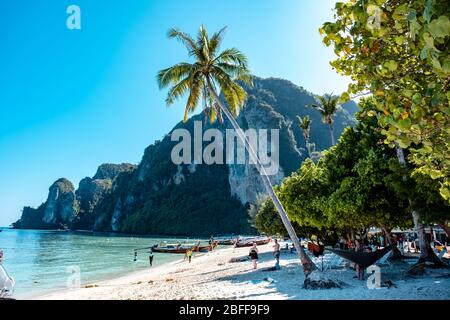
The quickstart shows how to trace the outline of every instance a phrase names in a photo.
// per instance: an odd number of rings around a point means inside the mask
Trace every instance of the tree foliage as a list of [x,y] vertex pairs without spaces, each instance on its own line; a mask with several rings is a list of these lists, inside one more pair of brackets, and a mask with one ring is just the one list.
[[449,105],[450,93],[450,57],[449,53],[450,35],[450,6],[447,0],[413,0],[409,1],[389,0],[353,0],[345,3],[337,2],[334,22],[326,22],[320,30],[325,44],[333,47],[338,58],[330,63],[339,73],[351,77],[352,82],[343,96],[345,100],[354,94],[369,93],[373,95],[379,123],[384,129],[385,143],[393,146],[395,142],[405,149],[410,149],[410,158],[416,168],[415,172],[425,174],[439,182],[441,195],[450,201],[450,109]]
[[238,115],[246,100],[247,96],[246,91],[236,81],[240,81],[250,86],[252,85],[252,78],[249,71],[247,57],[236,48],[227,49],[220,51],[226,27],[210,36],[203,24],[199,30],[196,39],[178,29],[174,28],[169,30],[168,37],[179,41],[184,44],[193,62],[182,62],[160,71],[156,77],[160,88],[169,87],[166,103],[169,106],[184,95],[189,95],[185,109],[184,121],[187,122],[190,113],[194,112],[202,100],[204,111],[213,123],[217,118],[222,119],[222,114],[217,102],[211,95],[210,87],[219,88],[230,110],[234,116]]
[[[383,142],[383,136],[377,120],[375,99],[371,98],[360,102],[361,112],[357,114],[358,124],[355,128],[349,127],[345,130],[336,146],[329,149],[316,165],[310,160],[305,161],[299,170],[283,181],[277,192],[290,218],[300,227],[316,228],[319,233],[325,230],[333,230],[344,233],[350,230],[363,230],[373,226],[389,230],[395,227],[411,227],[413,223],[411,216],[412,209],[419,211],[427,224],[449,220],[450,207],[439,194],[439,183],[423,173],[412,174],[413,169],[404,168],[398,163],[395,151]],[[259,230],[262,226],[266,233],[271,223],[275,231],[278,224],[271,212],[271,204],[267,202],[259,212],[256,221],[265,221],[255,225]]]

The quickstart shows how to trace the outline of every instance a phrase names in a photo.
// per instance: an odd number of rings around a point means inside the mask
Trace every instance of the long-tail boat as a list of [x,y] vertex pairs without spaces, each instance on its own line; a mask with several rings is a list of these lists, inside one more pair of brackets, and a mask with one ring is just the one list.
[[181,254],[185,254],[188,250],[197,251],[199,247],[198,245],[168,245],[160,247],[157,245],[151,248],[152,252],[157,253],[170,253]]
[[243,241],[239,241],[235,243],[235,247],[237,248],[244,247],[249,247],[253,246],[254,243],[256,243],[256,245],[263,245],[267,244],[271,241],[270,237],[265,239],[247,240]]

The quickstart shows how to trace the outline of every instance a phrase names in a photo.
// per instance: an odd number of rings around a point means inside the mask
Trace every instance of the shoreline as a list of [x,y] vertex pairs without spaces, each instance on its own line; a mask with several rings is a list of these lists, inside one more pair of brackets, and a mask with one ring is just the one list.
[[[381,265],[381,271],[383,276],[382,280],[391,280],[395,286],[372,289],[367,288],[366,282],[353,279],[354,271],[338,263],[331,269],[325,270],[326,274],[347,284],[343,289],[316,290],[306,290],[302,288],[304,277],[296,254],[283,251],[281,255],[281,270],[265,272],[261,269],[273,267],[275,262],[272,253],[272,244],[259,246],[260,256],[257,270],[253,270],[250,261],[230,263],[230,258],[247,257],[249,248],[221,248],[211,252],[194,256],[190,264],[182,259],[170,262],[156,267],[130,273],[130,274],[103,281],[93,282],[78,289],[60,291],[53,293],[36,296],[31,299],[40,300],[214,300],[218,299],[235,300],[257,300],[261,299],[272,300],[328,300],[332,299],[343,300],[361,299],[366,300],[450,300],[450,279],[448,271],[434,271],[423,277],[412,279],[404,276],[405,265]],[[330,266],[335,259],[331,254],[326,256],[326,264]],[[316,262],[319,267],[321,262],[320,258]]]
[[[96,236],[105,236],[126,237],[149,238],[149,239],[156,238],[178,239],[197,240],[201,240],[205,241],[210,239],[210,235],[198,236],[200,235],[167,235],[145,234],[123,233],[119,232],[107,231],[80,230],[62,229],[30,229],[24,228],[4,227],[0,227],[0,230],[7,230],[26,231],[49,232],[65,232],[69,233],[90,234]],[[240,236],[247,237],[254,237],[259,235],[232,235],[227,234],[223,235],[213,235],[214,238],[230,237],[236,237]]]
[[[183,261],[183,259],[173,261],[164,263],[160,265],[154,267],[150,267],[146,270],[132,271],[127,272],[121,275],[111,275],[101,280],[93,281],[83,285],[79,288],[71,289],[56,289],[52,292],[40,293],[36,293],[29,296],[24,299],[23,300],[46,300],[47,297],[63,296],[72,292],[93,287],[107,286],[112,283],[118,281],[126,281],[136,277],[141,277],[145,275],[149,270],[153,273],[157,273],[168,266],[174,265]],[[22,300],[20,298],[17,300]]]

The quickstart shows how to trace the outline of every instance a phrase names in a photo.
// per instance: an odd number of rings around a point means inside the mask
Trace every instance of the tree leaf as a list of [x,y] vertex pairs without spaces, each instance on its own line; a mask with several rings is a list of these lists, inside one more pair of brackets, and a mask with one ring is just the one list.
[[447,16],[441,15],[438,19],[434,19],[428,26],[428,28],[431,34],[434,38],[443,38],[449,35],[450,35],[450,20]]

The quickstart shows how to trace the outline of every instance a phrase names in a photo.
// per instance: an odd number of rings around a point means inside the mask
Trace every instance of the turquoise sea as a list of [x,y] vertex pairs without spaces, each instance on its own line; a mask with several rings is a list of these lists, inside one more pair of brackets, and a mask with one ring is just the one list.
[[[41,294],[66,289],[73,270],[80,270],[81,285],[85,285],[90,283],[115,277],[139,270],[144,270],[150,268],[147,250],[139,251],[138,258],[134,263],[133,249],[149,247],[155,244],[186,242],[193,243],[196,239],[183,239],[148,237],[122,236],[111,234],[95,234],[88,232],[48,231],[20,230],[4,229],[0,234],[0,249],[4,249],[4,258],[3,265],[7,271],[16,281],[15,293],[14,297],[18,299],[25,299]],[[183,255],[154,253],[153,267],[183,258]]]

